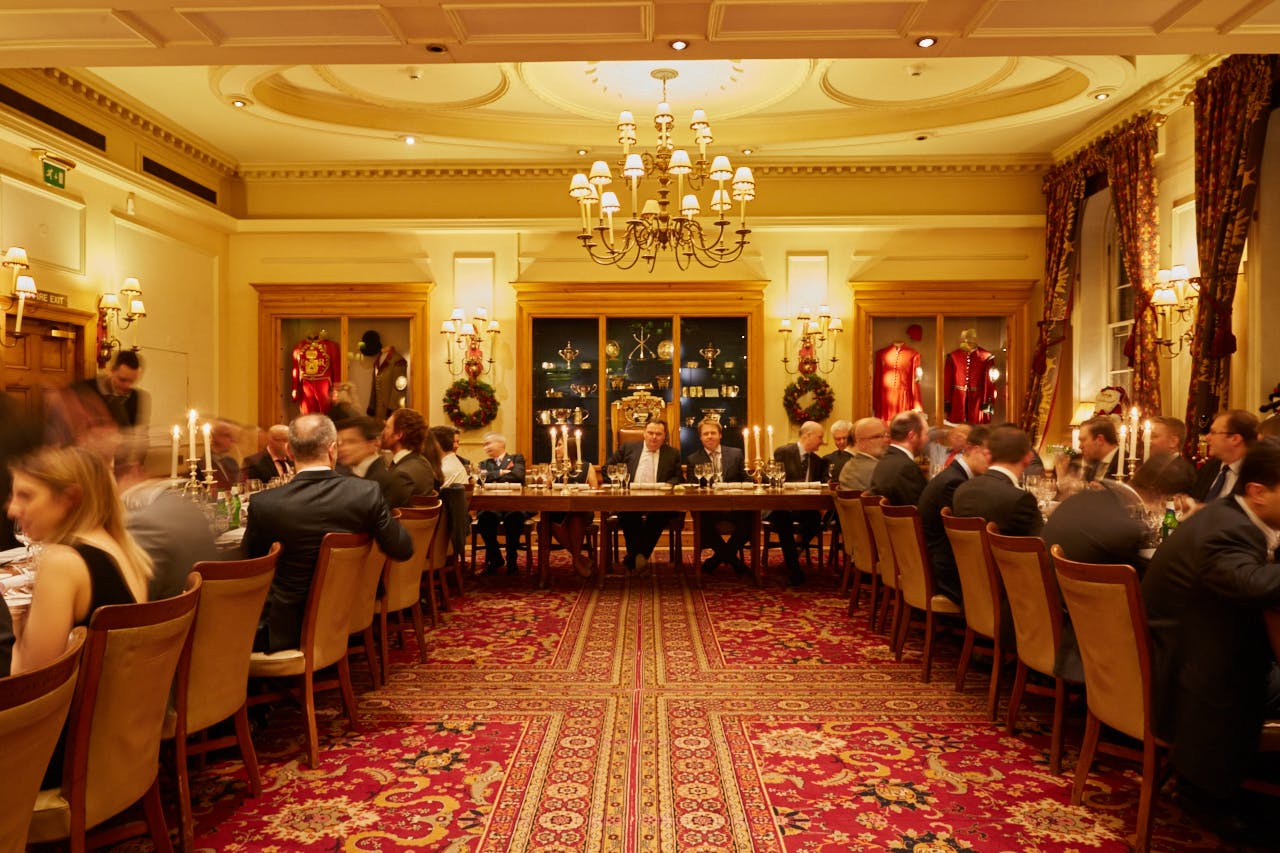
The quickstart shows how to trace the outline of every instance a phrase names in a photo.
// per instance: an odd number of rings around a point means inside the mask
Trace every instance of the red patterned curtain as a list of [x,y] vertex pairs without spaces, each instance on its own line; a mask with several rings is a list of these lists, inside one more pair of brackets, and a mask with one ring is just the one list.
[[1233,55],[1199,81],[1194,92],[1196,225],[1201,288],[1191,354],[1193,370],[1188,399],[1187,422],[1189,427],[1186,451],[1193,454],[1197,443],[1196,430],[1207,432],[1217,411],[1227,398],[1230,386],[1230,358],[1237,346],[1231,327],[1237,275],[1257,194],[1258,172],[1271,104],[1271,88],[1277,65],[1275,55]]
[[1060,352],[1069,320],[1072,301],[1072,287],[1076,273],[1074,257],[1080,206],[1084,196],[1086,171],[1079,156],[1052,169],[1043,180],[1043,192],[1046,197],[1046,234],[1043,318],[1039,323],[1038,339],[1033,352],[1029,383],[1020,424],[1032,436],[1033,442],[1041,442],[1056,396]]
[[1134,326],[1124,348],[1132,370],[1131,397],[1133,404],[1147,417],[1161,413],[1159,360],[1154,342],[1156,335],[1156,316],[1150,305],[1158,262],[1158,185],[1155,172],[1155,158],[1158,146],[1158,129],[1163,119],[1152,112],[1138,117],[1100,142],[1100,152],[1104,159],[1116,215],[1122,262],[1135,296]]

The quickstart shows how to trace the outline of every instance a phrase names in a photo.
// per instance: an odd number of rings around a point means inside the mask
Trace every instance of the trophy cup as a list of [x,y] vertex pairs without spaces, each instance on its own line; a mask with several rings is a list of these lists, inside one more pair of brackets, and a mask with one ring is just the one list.
[[574,348],[571,341],[567,341],[565,347],[560,349],[558,353],[565,361],[565,368],[570,369],[574,361],[580,353],[579,349]]
[[709,341],[706,346],[698,351],[706,360],[706,367],[709,369],[713,367],[714,359],[720,354],[721,350],[713,345],[713,343]]

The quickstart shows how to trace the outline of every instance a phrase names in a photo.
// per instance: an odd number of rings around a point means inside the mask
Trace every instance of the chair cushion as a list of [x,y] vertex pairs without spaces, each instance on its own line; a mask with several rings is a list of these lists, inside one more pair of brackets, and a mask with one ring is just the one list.
[[958,604],[946,596],[941,594],[936,594],[932,598],[930,603],[932,612],[942,614],[961,614],[963,610],[962,606]]
[[28,843],[34,843],[52,841],[68,838],[70,833],[70,806],[68,801],[63,797],[61,787],[41,790],[38,794],[33,809],[33,815],[27,839]]
[[298,649],[290,649],[271,653],[254,652],[250,657],[250,677],[270,677],[302,674],[305,670],[305,660],[303,652]]

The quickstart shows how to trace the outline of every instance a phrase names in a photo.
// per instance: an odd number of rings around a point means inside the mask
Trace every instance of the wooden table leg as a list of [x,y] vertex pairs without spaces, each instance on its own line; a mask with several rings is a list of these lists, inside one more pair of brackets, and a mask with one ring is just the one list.
[[548,514],[544,512],[539,514],[537,523],[538,541],[537,558],[539,569],[539,588],[546,588],[549,584],[549,557],[550,525]]
[[694,578],[694,585],[700,588],[701,584],[701,551],[702,553],[700,511],[689,511],[693,528],[693,556],[691,566],[691,572]]
[[610,533],[607,528],[607,513],[601,511],[599,525],[599,534],[597,538],[597,554],[596,579],[598,588],[603,588],[605,582],[606,568],[610,566],[611,550],[609,546],[609,539]]
[[753,513],[753,517],[751,537],[751,564],[754,580],[757,587],[761,586],[763,581],[763,568],[761,564],[762,530],[762,513],[758,511]]

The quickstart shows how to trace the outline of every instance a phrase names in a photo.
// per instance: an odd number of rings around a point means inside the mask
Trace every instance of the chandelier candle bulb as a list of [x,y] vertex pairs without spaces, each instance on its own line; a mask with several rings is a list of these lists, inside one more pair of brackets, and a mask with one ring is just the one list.
[[1151,432],[1152,428],[1150,419],[1144,420],[1143,431],[1143,453],[1142,457],[1144,461],[1149,460],[1150,454]]
[[198,416],[197,411],[193,409],[188,411],[187,429],[189,441],[188,456],[188,462],[193,461],[196,457],[196,424]]
[[176,424],[172,427],[171,434],[172,441],[171,444],[171,468],[170,479],[177,479],[179,449],[180,427]]
[[205,469],[206,474],[211,474],[212,470],[211,443],[211,424],[207,422],[202,425],[202,431],[204,443]]

